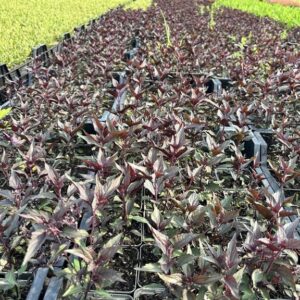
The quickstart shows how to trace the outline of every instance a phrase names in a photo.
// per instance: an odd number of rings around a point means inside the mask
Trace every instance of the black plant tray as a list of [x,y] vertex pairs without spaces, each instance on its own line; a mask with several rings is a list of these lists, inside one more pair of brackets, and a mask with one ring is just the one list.
[[[18,272],[14,272],[14,273],[17,278],[17,280],[23,281],[27,281],[27,280],[31,279],[33,274],[31,272],[27,272],[19,273],[18,275]],[[0,278],[4,278],[5,276],[8,272],[3,271],[1,272],[0,273]]]
[[139,300],[176,300],[176,298],[175,297],[171,295],[167,289],[162,287],[158,284],[153,284],[151,285],[142,287],[136,290],[134,294],[134,299]]
[[110,299],[119,300],[133,300],[133,297],[129,295],[124,294],[112,293],[111,292],[111,297],[109,298],[102,297],[98,296],[97,295],[94,291],[92,291],[88,293],[88,295],[87,300],[112,300]]
[[[56,277],[52,275],[52,271],[48,268],[39,268],[36,273],[32,284],[29,292],[26,299],[27,300],[35,299],[54,300],[58,299],[60,293],[63,285],[63,278]],[[60,269],[58,268],[54,268],[58,270]]]
[[[125,86],[124,89],[120,95],[116,97],[115,98],[112,104],[111,111],[104,111],[103,115],[99,118],[100,123],[101,122],[105,122],[109,119],[110,120],[118,120],[119,117],[116,113],[120,110],[124,109],[125,102],[127,94],[127,89]],[[130,44],[132,48],[132,49],[127,50],[124,55],[124,59],[125,61],[129,61],[133,59],[137,54],[140,47],[140,41],[139,37],[135,36],[132,40]],[[127,77],[126,71],[120,71],[122,72],[117,72],[113,73],[113,79],[114,79],[119,83],[117,84],[123,85],[126,83]],[[92,120],[87,120],[84,125],[83,128],[84,131],[89,134],[96,134],[95,128],[94,128]]]
[[[128,257],[126,257],[126,260],[123,260],[121,268],[117,270],[124,274],[123,278],[125,279],[126,283],[115,283],[108,291],[109,293],[116,294],[132,294],[136,290],[138,282],[138,271],[135,270],[136,267],[139,267],[139,263],[140,253],[138,249],[133,247],[122,247],[123,254],[118,257],[120,258],[114,258],[114,260],[121,260],[123,255],[124,255],[128,254]],[[125,275],[123,270],[127,270]]]
[[[270,194],[272,194],[274,197],[279,198],[280,201],[284,201],[285,197],[285,194],[283,189],[270,172],[270,171],[267,164],[267,144],[265,140],[264,140],[259,131],[255,131],[255,138],[256,136],[258,143],[262,146],[260,147],[256,146],[256,149],[259,149],[259,152],[255,152],[259,155],[261,164],[256,169],[257,174],[262,175],[263,179],[262,182],[263,186],[267,188]],[[293,216],[289,217],[285,217],[285,221],[288,223],[294,220],[296,216]],[[296,233],[296,238],[300,240],[300,226],[298,226]]]
[[252,132],[251,133],[251,140],[245,142],[244,156],[245,154],[246,158],[249,158],[256,157],[258,162],[264,166],[267,162],[267,144],[258,131],[254,131]]
[[[159,259],[159,255],[157,258],[153,252],[155,250],[159,250],[155,245],[151,244],[145,244],[140,247],[140,263],[142,268],[145,264],[152,263],[157,263]],[[138,286],[141,287],[151,284],[156,284],[158,283],[163,285],[163,282],[155,273],[149,272],[140,271],[138,275]]]
[[211,78],[210,78],[205,82],[206,92],[208,94],[214,93],[218,95],[219,97],[222,93],[222,90],[227,90],[231,88],[233,86],[232,81],[230,78],[224,78],[212,76]]

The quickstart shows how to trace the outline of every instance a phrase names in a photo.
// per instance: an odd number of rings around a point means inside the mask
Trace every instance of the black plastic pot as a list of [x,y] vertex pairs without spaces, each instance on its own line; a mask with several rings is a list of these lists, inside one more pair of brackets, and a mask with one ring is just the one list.
[[232,83],[231,79],[228,78],[212,77],[205,83],[206,88],[206,92],[207,94],[216,93],[219,97],[222,93],[222,89],[227,90],[231,87],[232,87]]
[[[295,196],[297,197],[299,202],[296,202],[296,206],[298,204],[299,207],[300,203],[300,189],[284,189],[284,193],[285,197]],[[291,216],[289,217],[291,221],[294,221],[299,216]],[[299,226],[297,232],[298,230],[299,237],[300,239],[300,228]],[[300,261],[300,256],[299,258],[299,263]]]
[[[32,278],[33,274],[30,272],[24,272],[19,274],[16,272],[14,272],[16,276],[18,281],[26,281],[31,278]],[[8,273],[6,272],[0,272],[0,278],[5,278],[5,275]]]
[[0,64],[0,87],[4,86],[6,82],[6,78],[10,80],[12,80],[12,78],[8,68],[6,64]]
[[[33,274],[28,272],[20,273],[22,274],[17,274],[17,272],[15,272],[16,282],[17,280],[18,291],[18,295],[20,298],[21,299],[25,299],[26,295],[27,294],[32,282],[33,278]],[[12,295],[8,296],[7,295],[6,292],[1,290],[1,294],[2,298],[0,299],[6,299],[5,297],[7,296],[9,298],[8,299],[12,299]],[[6,272],[0,272],[0,281],[5,278]],[[10,291],[8,290],[7,292],[9,293]]]
[[140,38],[137,36],[131,40],[130,45],[131,49],[127,50],[124,54],[123,60],[124,59],[125,61],[129,61],[133,59],[136,55],[138,51],[138,48],[140,48],[141,44]]
[[213,78],[209,80],[208,80],[205,85],[206,87],[206,92],[207,94],[216,93],[219,97],[222,93],[222,84],[220,80]]
[[[263,178],[262,183],[274,197],[281,201],[281,202],[285,200],[285,194],[283,189],[276,179],[271,174],[267,164],[267,151],[268,145],[263,138],[261,134],[264,131],[262,130],[254,132],[254,139],[253,139],[256,143],[254,149],[254,153],[260,156],[261,165],[256,170],[257,174],[262,175]],[[296,218],[293,216],[289,217],[284,217],[285,221],[288,223],[294,220]],[[296,238],[300,240],[300,227],[299,225],[296,234]],[[270,134],[272,133],[268,130],[264,133]]]
[[131,46],[133,49],[136,48],[140,48],[141,46],[141,41],[139,37],[137,36],[133,38],[131,42]]
[[43,289],[45,281],[46,280],[49,269],[50,268],[39,268],[34,276],[34,280],[32,284],[29,292],[26,298],[26,300],[38,300],[40,299],[40,295]]
[[[152,252],[156,250],[160,251],[159,250],[155,245],[151,244],[145,244],[140,247],[140,265],[142,268],[145,264],[150,263],[157,263],[157,261],[161,258],[158,256],[156,257]],[[154,273],[150,272],[146,272],[140,271],[138,275],[138,286],[141,287],[151,284],[163,284],[163,283],[159,277]]]
[[251,135],[251,140],[245,141],[245,145],[244,154],[246,158],[248,158],[257,157],[258,161],[259,162],[264,165],[266,165],[267,161],[267,144],[264,140],[259,132],[252,132]]
[[81,25],[79,26],[74,28],[74,32],[79,33],[77,34],[82,35],[86,30],[86,29],[85,25]]
[[7,79],[10,80],[12,80],[11,73],[10,75],[9,70],[6,64],[0,64],[0,105],[3,105],[8,99],[8,98],[5,86]]
[[256,129],[256,131],[260,133],[262,137],[265,141],[267,143],[268,149],[274,142],[274,131],[271,129]]
[[47,46],[44,44],[42,44],[32,49],[32,56],[34,59],[38,58],[46,64],[49,62],[49,55]]
[[138,300],[151,299],[156,300],[154,299],[165,300],[175,300],[175,298],[171,295],[170,294],[166,288],[161,287],[158,284],[156,288],[153,284],[152,286],[148,287],[147,286],[137,289],[134,294],[134,299]]
[[[52,275],[52,271],[50,272],[49,268],[39,268],[35,276],[29,292],[27,296],[26,300],[42,299],[47,300],[54,300],[59,299],[60,292],[63,286],[63,279]],[[54,267],[54,271],[58,271],[62,268],[65,263],[65,258],[60,258]]]
[[233,83],[231,79],[229,78],[221,77],[217,77],[218,80],[221,81],[222,87],[222,89],[227,90],[231,88],[232,86],[233,88]]
[[[26,300],[37,300],[42,298],[41,292],[45,290],[44,298],[42,299],[47,300],[54,300],[58,299],[61,290],[63,286],[63,279],[55,276],[50,277],[48,285],[46,285],[46,281],[49,269],[50,268],[39,268],[36,274],[30,290],[27,296]],[[88,226],[87,222],[90,216],[90,213],[85,213],[80,221],[79,225],[80,229],[87,229]],[[59,271],[63,267],[65,263],[65,258],[61,257],[57,262],[54,267],[55,271]]]
[[71,38],[71,33],[69,32],[67,32],[63,34],[63,40],[66,41],[70,40]]
[[137,47],[136,49],[135,47],[134,49],[126,51],[124,55],[124,60],[127,61],[132,60],[136,55],[138,51]]
[[[14,272],[15,277],[19,288],[20,288],[22,296],[25,296],[28,291],[28,287],[30,287],[33,279],[33,274],[30,272],[24,272],[22,273]],[[3,279],[5,279],[6,275],[9,272],[0,272],[0,280]]]
[[98,296],[94,293],[96,292],[92,292],[88,293],[88,297],[87,300],[112,300],[110,299],[119,300],[133,300],[133,297],[129,295],[113,293],[112,295],[111,293],[111,298],[107,298]]
[[[100,122],[106,122],[108,119],[113,120],[118,120],[118,116],[113,113],[124,108],[124,105],[127,93],[125,89],[122,94],[114,99],[114,101],[111,110],[113,112],[105,111],[103,114],[99,119]],[[92,120],[87,120],[83,126],[83,130],[89,134],[96,134],[96,132],[94,128]],[[124,84],[126,81],[127,75],[126,77],[126,72],[115,72],[117,73],[113,73],[113,78],[118,81],[119,84]]]
[[53,277],[50,280],[50,281],[45,294],[43,300],[54,300],[59,299],[59,295],[61,290],[63,286],[63,278]]
[[[262,166],[262,167],[256,169],[256,173],[263,175],[264,178],[262,182],[263,184],[274,197],[279,198],[280,201],[284,201],[285,197],[285,190],[282,189],[276,180],[271,174],[269,170],[266,166]],[[288,223],[295,220],[296,216],[285,217],[286,222]],[[300,226],[298,226],[296,234],[296,238],[300,240]]]
[[[139,272],[134,269],[139,266],[139,258],[140,254],[138,249],[134,247],[122,247],[122,249],[124,253],[124,255],[129,254],[131,254],[130,258],[133,260],[129,263],[131,264],[132,262],[132,269],[131,266],[127,264],[122,267],[129,269],[127,268],[131,269],[134,275],[134,280],[132,280],[132,284],[131,287],[125,288],[127,287],[123,287],[124,290],[120,290],[121,287],[125,285],[124,283],[118,283],[114,285],[114,287],[107,292],[114,294],[132,294],[136,290],[138,282],[138,273]],[[126,280],[126,284],[129,282],[129,278],[126,274],[122,277]],[[122,272],[122,268],[121,270],[117,270]]]
[[5,105],[8,99],[6,90],[3,86],[3,88],[0,88],[0,110],[4,104]]
[[28,71],[26,66],[22,66],[15,70],[16,77],[15,78],[19,83],[20,85],[31,86],[33,82],[33,78],[32,73],[31,73]]

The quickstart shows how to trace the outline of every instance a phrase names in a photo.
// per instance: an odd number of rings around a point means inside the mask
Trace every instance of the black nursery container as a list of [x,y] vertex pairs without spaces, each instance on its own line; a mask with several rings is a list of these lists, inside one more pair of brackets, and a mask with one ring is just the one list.
[[4,86],[6,82],[6,78],[10,80],[12,80],[12,78],[9,72],[9,70],[6,64],[0,64],[0,87]]
[[49,55],[47,46],[44,44],[42,45],[40,45],[32,49],[32,56],[33,58],[37,58],[41,59],[44,63],[47,63],[49,60]]
[[0,105],[3,105],[7,100],[7,93],[5,87],[5,85],[7,81],[8,78],[8,80],[12,80],[12,79],[7,66],[6,64],[0,64]]
[[206,89],[206,93],[209,94],[214,93],[218,95],[219,97],[222,93],[222,90],[227,90],[231,88],[233,86],[232,81],[232,80],[228,78],[212,77],[208,79],[205,84]]

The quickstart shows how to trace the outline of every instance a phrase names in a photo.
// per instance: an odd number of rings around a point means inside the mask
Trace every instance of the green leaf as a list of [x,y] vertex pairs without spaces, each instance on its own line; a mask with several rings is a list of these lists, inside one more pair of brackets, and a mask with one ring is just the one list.
[[255,300],[257,299],[256,294],[251,288],[252,284],[250,284],[250,278],[247,273],[244,273],[241,284],[240,285],[240,290],[242,293],[242,300]]
[[151,194],[155,196],[155,191],[153,185],[150,180],[147,179],[144,184],[144,187],[151,192]]
[[134,198],[126,197],[126,213],[128,216],[131,212],[134,206],[135,200]]
[[244,274],[245,268],[247,266],[245,266],[239,270],[233,275],[238,284],[238,286],[241,282]]
[[[119,186],[121,182],[123,176],[121,175],[111,180],[106,184],[105,183],[104,189],[105,187],[105,195],[108,196],[112,195],[114,192]],[[98,178],[97,176],[96,178]]]
[[166,290],[165,286],[164,286],[160,284],[154,284],[154,283],[142,287],[142,288],[137,289],[135,293],[134,294],[136,299],[143,298],[139,296],[146,295],[152,295],[157,297]]
[[93,258],[91,254],[87,249],[81,249],[78,248],[74,249],[69,249],[64,252],[66,252],[75,256],[82,258],[85,262],[89,263],[94,260],[93,259]]
[[296,252],[292,250],[286,249],[282,252],[284,252],[292,259],[294,264],[297,264],[298,262],[298,256]]
[[173,216],[171,220],[171,224],[176,228],[182,228],[184,225],[185,220],[184,220],[183,216],[175,216],[177,215]]
[[175,273],[170,275],[166,275],[161,273],[158,273],[158,275],[164,282],[168,284],[172,284],[180,286],[182,285],[182,274],[180,273]]
[[0,271],[2,271],[2,269],[6,266],[8,262],[7,259],[3,258],[0,258]]
[[236,245],[236,233],[235,233],[228,245],[227,251],[226,254],[226,262],[230,267],[230,268],[235,265],[237,265],[239,260]]
[[123,234],[121,233],[117,235],[109,240],[103,247],[105,250],[105,248],[109,248],[114,247],[119,245]]
[[17,283],[15,275],[13,271],[10,271],[5,274],[5,278],[8,284],[12,286],[18,285],[17,284]]
[[150,229],[151,229],[153,236],[157,245],[162,251],[165,255],[168,255],[173,252],[173,247],[168,236],[162,233],[155,229],[156,228],[151,227]]
[[151,215],[151,218],[154,223],[158,226],[159,226],[162,220],[162,217],[159,210],[156,205],[154,205],[154,209]]
[[263,271],[259,269],[255,269],[252,274],[252,279],[254,287],[257,287],[257,283],[261,282],[265,280],[265,275]]
[[22,266],[25,266],[28,262],[36,253],[40,248],[42,246],[46,239],[46,232],[43,230],[37,230],[39,231],[34,231],[32,234],[31,239],[28,246],[26,254],[23,261]]
[[3,291],[13,288],[13,286],[10,286],[6,280],[4,279],[0,279],[0,290],[5,290]]
[[143,289],[149,289],[153,290],[158,289],[165,289],[165,286],[161,284],[151,283],[153,284],[150,284],[143,286]]
[[190,242],[199,237],[199,234],[185,233],[187,234],[179,234],[174,237],[175,241],[174,245],[174,249],[177,250],[181,249],[190,243]]
[[264,300],[269,300],[270,299],[269,290],[266,288],[259,288],[259,292],[260,291],[262,295]]
[[18,270],[17,272],[19,276],[20,275],[26,271],[26,267],[25,266],[21,266]]
[[94,294],[95,294],[106,300],[113,299],[114,299],[111,295],[111,294],[106,291],[102,289],[98,289],[96,290],[95,290]]
[[72,238],[81,238],[79,239],[87,238],[89,235],[87,231],[82,229],[77,229],[70,227],[65,227],[63,230],[63,232],[67,237]]
[[192,277],[193,283],[201,285],[210,284],[218,281],[222,279],[222,275],[220,274],[211,274],[207,275],[197,274]]
[[63,295],[62,297],[66,297],[76,294],[80,294],[83,290],[82,286],[74,285],[72,284],[66,291]]
[[190,254],[184,254],[180,255],[177,259],[177,263],[181,268],[184,265],[188,264],[194,261],[195,260],[195,256]]
[[8,108],[6,109],[0,109],[0,120],[4,118],[10,113],[11,109],[12,108]]
[[72,264],[75,270],[75,271],[79,272],[81,268],[81,264],[78,258],[74,257],[72,261]]
[[208,190],[212,192],[215,192],[220,190],[221,189],[221,185],[219,181],[213,182],[212,181],[210,182],[204,187]]
[[129,217],[130,220],[134,220],[140,223],[148,224],[149,226],[149,223],[146,218],[139,216],[129,216]]
[[286,285],[290,287],[294,290],[296,289],[295,282],[296,284],[295,279],[291,269],[288,267],[284,265],[280,264],[277,264],[273,266],[274,270],[276,270],[277,273],[279,273],[283,281]]
[[149,264],[146,264],[142,267],[140,268],[136,268],[136,270],[140,271],[149,272],[153,272],[157,273],[162,272],[160,265],[157,263],[147,263]]

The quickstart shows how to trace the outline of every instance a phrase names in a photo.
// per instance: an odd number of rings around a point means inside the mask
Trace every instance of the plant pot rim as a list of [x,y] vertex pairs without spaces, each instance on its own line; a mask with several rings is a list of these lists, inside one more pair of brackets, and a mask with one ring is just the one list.
[[139,288],[134,292],[134,299],[139,299],[139,296],[144,295],[158,295],[162,293],[167,291],[167,289],[165,288],[158,288],[160,287],[154,288],[153,286],[153,288],[145,286],[143,288],[143,286]]

